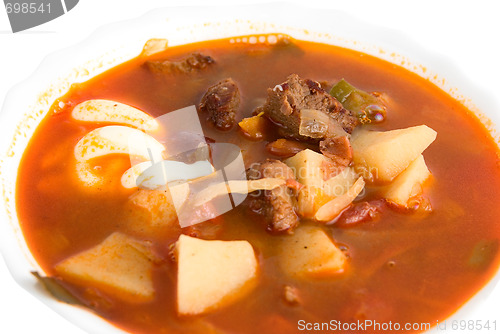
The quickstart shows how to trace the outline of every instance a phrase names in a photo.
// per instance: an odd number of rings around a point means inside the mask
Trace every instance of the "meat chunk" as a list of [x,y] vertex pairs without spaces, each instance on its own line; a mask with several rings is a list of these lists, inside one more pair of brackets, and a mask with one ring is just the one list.
[[358,123],[357,118],[349,111],[344,108],[341,103],[320,87],[319,83],[309,79],[301,79],[297,74],[293,74],[288,77],[286,82],[276,86],[272,89],[268,89],[268,97],[266,103],[258,110],[264,112],[266,116],[281,127],[280,131],[282,135],[303,140],[311,140],[311,138],[300,135],[299,131],[301,114],[301,110],[308,109],[312,109],[320,111],[326,114],[346,132],[351,133]]
[[165,61],[148,61],[145,63],[149,70],[154,73],[161,74],[187,74],[201,70],[215,63],[214,59],[212,57],[204,55],[200,53],[194,53],[181,60],[177,61],[163,60]]
[[294,209],[292,198],[289,190],[285,185],[271,190],[265,190],[261,198],[253,201],[250,208],[264,215],[266,219],[269,223],[268,227],[270,231],[279,232],[291,231],[298,225],[299,221]]
[[209,116],[209,120],[213,123],[216,128],[220,130],[230,130],[234,125],[236,116],[240,103],[240,95],[238,87],[234,81],[230,78],[228,78],[208,88],[200,103],[199,108],[202,112],[207,112]]
[[338,226],[346,227],[355,225],[364,222],[372,221],[378,217],[384,206],[386,202],[379,200],[377,201],[366,202],[357,203],[347,210],[343,212],[336,224]]
[[[254,211],[264,216],[269,225],[269,230],[276,232],[292,231],[299,223],[298,215],[295,213],[292,191],[285,185],[270,190],[265,190],[261,192],[260,196],[252,198],[250,204],[250,208]],[[255,165],[248,171],[248,179],[273,178],[280,178],[286,180],[295,180],[293,171],[285,164],[277,160],[267,160],[266,162]]]
[[351,163],[353,155],[352,148],[348,139],[347,136],[331,137],[326,138],[320,142],[319,146],[321,153],[333,160],[338,166],[347,167]]

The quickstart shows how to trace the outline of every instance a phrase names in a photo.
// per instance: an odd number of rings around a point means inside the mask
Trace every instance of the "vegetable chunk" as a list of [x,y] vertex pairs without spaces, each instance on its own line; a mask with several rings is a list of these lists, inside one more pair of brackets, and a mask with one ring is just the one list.
[[353,168],[347,167],[341,172],[323,183],[323,188],[319,188],[312,186],[304,186],[298,191],[297,200],[298,213],[303,217],[313,218],[318,210],[326,204],[336,198],[350,198],[349,202],[343,207],[341,209],[350,204],[351,201],[354,200],[358,193],[356,193],[349,197],[345,195],[351,188],[359,178]]
[[176,250],[178,265],[177,296],[178,313],[182,315],[193,315],[203,313],[238,295],[249,281],[256,277],[257,269],[257,260],[252,247],[248,241],[220,241],[216,240],[210,241],[193,238],[182,234],[176,244]]
[[349,190],[344,194],[333,199],[325,204],[319,208],[314,217],[317,221],[324,222],[330,221],[334,219],[341,214],[344,209],[348,207],[363,190],[365,185],[365,183],[362,177],[359,177]]
[[285,237],[281,244],[281,265],[283,270],[287,273],[292,276],[308,277],[313,276],[326,276],[338,273],[344,269],[346,262],[346,256],[333,242],[321,228],[310,226],[299,226],[293,235]]
[[342,103],[343,107],[352,112],[358,117],[360,123],[364,124],[374,122],[380,122],[384,120],[386,115],[386,109],[382,101],[374,95],[371,94],[356,88],[343,79],[330,89],[330,94]]
[[384,197],[388,200],[396,204],[404,207],[408,207],[408,203],[411,197],[420,195],[422,191],[422,185],[431,175],[425,163],[424,157],[421,155],[410,164],[406,170],[396,177],[394,181],[390,184],[384,193]]
[[[305,186],[298,191],[298,212],[301,216],[310,218],[314,217],[319,208],[335,198],[343,196],[354,184],[359,177],[352,167],[339,167],[331,161],[331,159],[319,153],[307,149],[298,153],[284,162],[293,169],[297,180]],[[352,198],[347,205],[357,196],[357,192]]]
[[152,277],[153,262],[155,258],[146,244],[118,232],[112,234],[100,244],[95,247],[64,260],[55,267],[57,273],[67,280],[83,285],[93,285],[124,300],[136,302],[147,302],[152,300],[155,294]]
[[[160,190],[152,190],[140,189],[130,196],[124,207],[124,221],[129,229],[134,232],[146,236],[158,235],[158,233],[165,232],[177,233],[180,228],[178,221],[176,208],[172,197],[168,189]],[[181,187],[177,186],[176,189]]]
[[437,133],[432,129],[424,125],[407,128],[383,132],[371,131],[362,131],[358,132],[352,136],[351,143],[353,150],[353,160],[358,170],[364,175],[365,179],[374,180],[385,182],[391,181],[404,170],[435,140]]
[[352,167],[347,167],[341,172],[335,176],[327,180],[324,184],[323,191],[328,195],[332,197],[338,197],[344,195],[354,184],[358,178],[358,175]]
[[328,158],[321,154],[308,149],[306,149],[289,158],[284,161],[286,165],[293,169],[297,181],[307,186],[313,186],[322,189],[325,183],[325,180],[329,179],[330,173],[335,167],[332,161]]
[[245,118],[238,123],[239,126],[244,135],[253,140],[259,140],[263,138],[266,130],[267,122],[263,115],[263,111],[259,114],[251,117]]

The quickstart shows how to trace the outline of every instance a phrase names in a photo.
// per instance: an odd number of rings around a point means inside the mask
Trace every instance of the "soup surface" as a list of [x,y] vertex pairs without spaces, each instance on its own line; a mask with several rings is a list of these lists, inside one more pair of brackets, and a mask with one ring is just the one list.
[[[469,110],[432,84],[402,68],[367,55],[338,47],[288,39],[272,43],[253,44],[224,39],[168,48],[159,53],[130,60],[86,82],[73,85],[68,93],[57,101],[32,138],[21,163],[18,180],[17,203],[21,225],[31,251],[48,276],[54,277],[84,305],[119,327],[134,333],[294,333],[327,323],[332,326],[368,320],[382,324],[397,323],[408,332],[421,332],[452,314],[494,276],[499,264],[500,177],[498,148],[487,131]],[[83,102],[95,99],[111,100],[135,107],[155,117],[192,105],[197,106],[204,134],[211,142],[236,144],[241,149],[246,168],[266,159],[286,160],[265,146],[282,137],[278,126],[262,115],[263,133],[251,140],[236,123],[257,113],[268,97],[267,89],[285,82],[291,74],[318,82],[327,90],[342,79],[383,101],[385,119],[358,125],[354,133],[360,129],[383,131],[426,125],[437,132],[437,139],[424,151],[425,164],[433,175],[421,185],[426,198],[411,209],[389,204],[380,193],[386,184],[366,181],[365,191],[346,210],[364,202],[374,207],[373,214],[351,225],[345,216],[328,222],[320,222],[300,215],[298,230],[307,227],[322,230],[345,258],[340,270],[322,275],[290,275],[283,267],[284,258],[283,243],[294,236],[292,228],[282,231],[270,229],[264,216],[252,206],[253,195],[231,211],[203,223],[183,228],[173,224],[149,224],[159,212],[151,212],[132,201],[140,190],[121,186],[121,175],[132,166],[129,155],[116,153],[88,160],[93,172],[106,182],[96,186],[83,185],[76,172],[75,146],[91,131],[111,124],[75,120],[72,115],[73,108]],[[178,254],[172,248],[182,234],[200,239],[245,240],[252,246],[257,262],[257,271],[242,290],[206,311],[183,315],[178,308]],[[152,267],[152,298],[128,297],[102,284],[82,276],[78,279],[57,268],[68,259],[97,246],[116,231],[148,246]],[[227,78],[232,78],[240,93],[234,126],[221,130],[200,104],[208,88]],[[165,61],[181,62],[194,53],[209,56],[211,60],[192,70],[155,70],[155,65]],[[294,144],[319,152],[317,141],[295,140]],[[365,333],[391,332],[386,328],[366,326]],[[344,333],[359,333],[359,328],[344,328]],[[288,189],[296,192],[300,185]]]

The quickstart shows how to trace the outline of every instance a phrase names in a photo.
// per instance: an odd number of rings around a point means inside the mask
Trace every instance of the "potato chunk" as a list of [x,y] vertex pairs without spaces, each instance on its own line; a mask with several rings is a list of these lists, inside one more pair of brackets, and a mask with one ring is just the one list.
[[303,217],[313,218],[319,209],[329,202],[337,198],[343,198],[339,202],[346,202],[345,200],[349,198],[350,200],[341,209],[350,204],[364,187],[357,187],[358,192],[353,191],[353,195],[346,195],[348,192],[359,178],[353,168],[347,167],[342,172],[326,181],[325,181],[322,189],[312,186],[304,186],[298,191],[297,200],[297,213]]
[[178,313],[182,315],[191,315],[203,313],[212,309],[231,299],[231,300],[239,296],[249,281],[256,277],[257,269],[257,260],[252,247],[248,241],[220,241],[216,240],[208,241],[181,235],[176,244],[176,253],[178,264],[177,297]]
[[426,166],[425,161],[422,155],[421,155],[411,163],[406,170],[397,176],[384,192],[384,197],[388,200],[396,204],[407,208],[410,198],[421,194],[422,190],[422,183],[429,178],[431,174]]
[[55,268],[58,274],[69,281],[83,285],[93,285],[124,300],[138,302],[146,302],[153,299],[155,292],[153,287],[152,274],[154,256],[145,243],[136,240],[126,235],[117,232],[112,234],[99,245],[75,255],[59,263]]
[[337,197],[344,195],[353,185],[359,176],[352,167],[346,167],[340,172],[337,166],[327,157],[322,154],[307,149],[298,153],[294,156],[286,160],[285,163],[294,170],[294,174],[299,182],[306,186],[301,188],[298,195],[298,213],[304,217],[310,217],[314,216],[317,210],[327,202]]
[[166,190],[152,190],[140,189],[130,197],[126,207],[133,219],[130,219],[140,225],[159,226],[165,226],[177,224],[177,215],[175,207],[169,192]]
[[377,180],[384,182],[391,181],[404,170],[435,140],[437,133],[432,129],[424,125],[382,132],[374,131],[360,131],[352,135],[351,143],[353,150],[353,160],[357,168],[366,179]]
[[156,190],[140,189],[133,193],[125,204],[123,212],[123,219],[126,224],[128,231],[148,237],[161,235],[165,236],[174,234],[179,235],[180,227],[177,215],[178,210],[182,210],[182,207],[189,195],[190,190],[188,183],[180,183],[178,184],[170,183],[168,187],[164,187]]
[[284,271],[292,276],[306,277],[331,275],[342,271],[346,263],[346,256],[333,242],[320,227],[306,226],[303,225],[296,229],[294,234],[283,238],[281,245],[281,266]]
[[335,166],[331,160],[322,154],[313,151],[309,149],[306,149],[289,158],[284,161],[288,166],[294,170],[297,181],[307,186],[311,186],[322,189],[325,182],[329,177],[329,173]]

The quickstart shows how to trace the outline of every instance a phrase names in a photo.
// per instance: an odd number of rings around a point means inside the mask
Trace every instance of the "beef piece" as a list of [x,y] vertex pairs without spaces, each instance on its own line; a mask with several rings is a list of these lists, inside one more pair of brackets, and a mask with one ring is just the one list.
[[165,61],[146,61],[146,65],[151,72],[159,74],[187,74],[198,71],[204,69],[210,65],[215,63],[214,58],[198,53],[194,53],[181,60],[177,61],[163,60]]
[[199,107],[200,111],[208,113],[210,121],[212,122],[217,129],[224,130],[229,130],[234,126],[236,114],[240,104],[240,95],[239,90],[235,82],[230,77],[208,88],[200,103]]
[[374,220],[381,212],[386,203],[382,200],[376,200],[378,201],[365,202],[357,203],[352,206],[348,210],[344,211],[337,221],[336,226],[344,227],[353,226],[363,222]]
[[264,190],[261,197],[253,200],[250,206],[252,210],[263,215],[268,223],[268,229],[273,232],[291,232],[299,223],[298,217],[294,210],[293,201],[289,189],[285,186],[281,186],[271,190]]
[[318,110],[327,114],[347,132],[351,133],[358,123],[357,118],[349,111],[343,108],[342,104],[320,87],[318,83],[309,79],[301,79],[297,74],[293,74],[288,77],[286,82],[276,86],[272,89],[268,89],[268,98],[263,106],[258,108],[258,111],[263,111],[268,118],[281,127],[280,131],[282,135],[303,140],[311,140],[311,138],[303,136],[299,134],[300,119],[301,110],[306,109],[313,109]]
[[[262,191],[258,197],[252,197],[250,201],[250,208],[254,211],[264,216],[269,225],[269,230],[276,232],[292,231],[299,223],[299,219],[294,209],[294,204],[291,190],[285,185],[269,190]],[[295,180],[293,172],[287,165],[277,160],[267,160],[266,162],[255,165],[248,171],[248,179],[273,178],[280,178],[286,180]]]
[[351,145],[347,136],[338,136],[340,137],[326,138],[319,143],[320,152],[331,159],[339,166],[347,167],[352,160],[353,154]]

